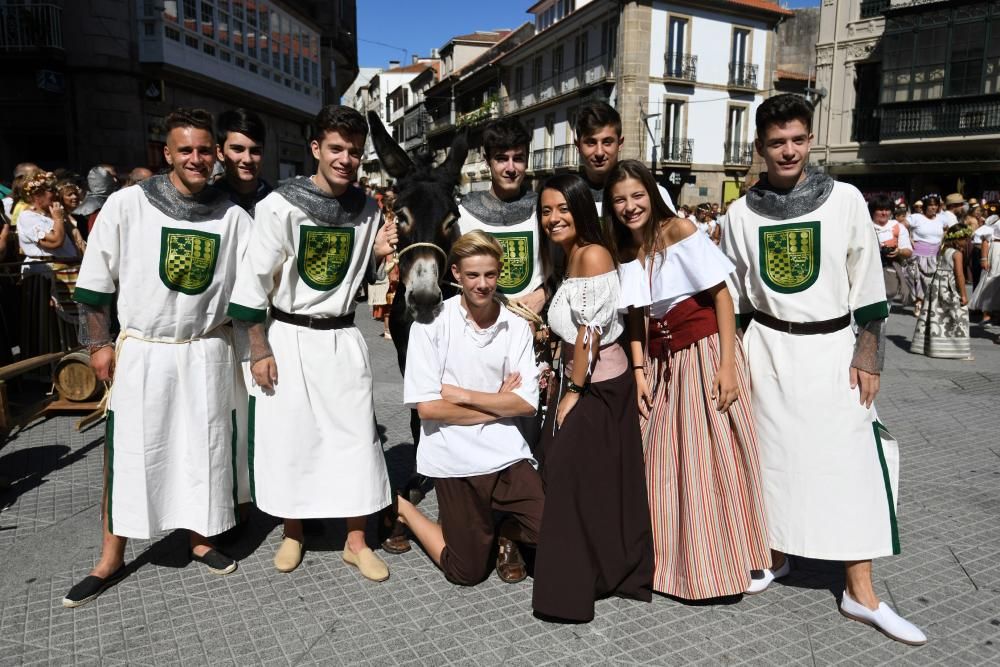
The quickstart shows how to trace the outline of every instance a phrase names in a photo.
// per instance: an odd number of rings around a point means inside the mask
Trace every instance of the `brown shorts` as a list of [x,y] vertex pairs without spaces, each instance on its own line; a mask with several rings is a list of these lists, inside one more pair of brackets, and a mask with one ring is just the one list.
[[529,462],[521,461],[499,472],[477,476],[435,479],[434,485],[439,505],[439,520],[446,545],[441,555],[441,567],[448,581],[462,585],[475,585],[487,578],[496,554],[496,528],[493,511],[507,513],[513,521],[509,531],[505,525],[503,533],[520,542],[533,545],[537,543],[544,503],[543,487],[539,474]]

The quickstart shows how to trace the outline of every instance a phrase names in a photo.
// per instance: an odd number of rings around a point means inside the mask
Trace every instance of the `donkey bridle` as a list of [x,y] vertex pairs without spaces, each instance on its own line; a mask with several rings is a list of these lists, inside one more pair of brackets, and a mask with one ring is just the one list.
[[397,261],[406,253],[415,248],[426,247],[432,248],[440,254],[446,265],[448,260],[448,255],[441,247],[433,243],[427,242],[418,242],[407,246],[403,250],[395,252]]

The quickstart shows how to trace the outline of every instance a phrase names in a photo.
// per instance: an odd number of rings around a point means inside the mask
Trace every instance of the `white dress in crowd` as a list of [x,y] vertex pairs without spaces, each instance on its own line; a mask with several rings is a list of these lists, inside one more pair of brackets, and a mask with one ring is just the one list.
[[223,198],[209,218],[193,222],[171,218],[151,204],[140,186],[124,188],[109,197],[90,235],[74,295],[77,301],[94,306],[109,306],[118,291],[117,310],[122,332],[117,343],[115,375],[108,405],[106,451],[109,530],[115,535],[145,539],[164,531],[183,528],[205,535],[219,534],[236,524],[235,497],[237,417],[233,384],[235,360],[226,311],[240,260],[248,240],[252,220],[244,210]]
[[[277,367],[278,381],[273,392],[265,393],[249,376],[245,379],[250,392],[248,415],[248,461],[251,492],[257,507],[271,515],[286,518],[358,517],[373,513],[390,504],[390,489],[384,457],[375,422],[371,363],[367,346],[356,326],[320,331],[270,319],[266,332]],[[291,314],[318,317],[339,317],[355,312],[355,296],[365,275],[382,215],[374,199],[368,198],[363,209],[345,226],[322,225],[282,196],[279,188],[257,204],[250,242],[232,298],[231,315],[245,321],[262,321],[269,306]]]
[[[898,445],[879,422],[876,410],[860,404],[858,389],[851,389],[849,373],[856,341],[851,326],[828,334],[792,335],[752,322],[746,329],[743,341],[749,363],[771,547],[786,553],[827,560],[863,560],[900,552],[895,508],[898,495]],[[788,220],[772,220],[751,211],[744,196],[729,208],[722,247],[736,266],[734,285],[737,314],[745,316],[758,310],[790,323],[831,320],[850,313],[859,324],[889,316],[877,244],[865,200],[853,186],[837,181],[828,199],[813,212]]]
[[[485,329],[477,329],[469,319],[461,303],[461,294],[444,301],[442,311],[428,324],[414,322],[411,327],[404,380],[403,397],[405,407],[416,409],[418,403],[441,399],[441,386],[447,384],[474,391],[494,393],[501,387],[496,378],[504,378],[517,371],[521,376],[521,385],[513,391],[532,407],[538,403],[538,371],[534,358],[533,336],[525,320],[501,307],[496,323]],[[417,473],[433,478],[469,477],[499,472],[525,459],[537,467],[528,443],[522,435],[516,418],[502,418],[486,424],[472,425],[451,425],[428,419],[421,420],[421,437],[416,460]]]
[[969,303],[969,310],[975,311],[990,312],[1000,311],[1000,222],[992,225],[985,225],[976,232],[980,239],[985,238],[989,239],[988,251],[982,256],[988,258],[988,270],[984,271]]
[[39,258],[51,256],[58,258],[72,258],[77,256],[77,251],[69,233],[65,234],[64,239],[60,247],[52,249],[46,249],[39,246],[38,241],[51,232],[55,224],[53,219],[29,209],[25,209],[19,214],[17,228],[19,244],[26,260],[22,267],[22,274],[46,273],[50,271],[50,265]]

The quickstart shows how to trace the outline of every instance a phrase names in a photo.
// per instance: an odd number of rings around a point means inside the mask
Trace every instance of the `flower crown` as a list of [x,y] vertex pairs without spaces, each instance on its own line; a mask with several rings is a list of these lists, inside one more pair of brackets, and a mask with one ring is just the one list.
[[973,236],[973,230],[964,224],[957,224],[948,230],[944,238],[945,241],[961,240]]
[[52,188],[55,182],[55,175],[51,172],[39,172],[27,180],[22,187],[25,197],[30,197],[40,191]]

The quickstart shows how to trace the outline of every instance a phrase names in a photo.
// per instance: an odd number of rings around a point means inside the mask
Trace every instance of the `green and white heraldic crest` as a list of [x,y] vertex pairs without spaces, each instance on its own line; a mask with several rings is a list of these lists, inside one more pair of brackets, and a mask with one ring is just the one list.
[[523,290],[531,281],[533,273],[533,235],[528,231],[521,232],[499,232],[491,234],[503,248],[503,266],[497,283],[498,291],[505,294],[515,294]]
[[338,287],[346,276],[351,260],[354,242],[354,228],[304,226],[300,226],[300,234],[297,266],[300,277],[310,287],[319,291],[326,291]]
[[761,277],[766,285],[776,292],[788,294],[804,291],[814,284],[820,272],[820,221],[810,221],[759,227],[759,257]]
[[218,234],[188,229],[167,228],[163,227],[161,234],[159,273],[162,282],[168,289],[190,295],[202,294],[212,282],[222,239]]

